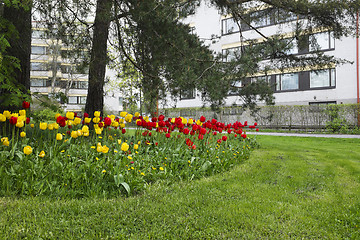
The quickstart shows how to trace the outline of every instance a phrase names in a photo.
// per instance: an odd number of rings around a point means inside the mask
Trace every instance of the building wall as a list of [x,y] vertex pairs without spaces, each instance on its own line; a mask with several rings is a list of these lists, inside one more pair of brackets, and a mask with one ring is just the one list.
[[[276,105],[308,105],[314,103],[332,102],[337,104],[346,103],[356,103],[357,99],[356,84],[357,84],[356,73],[356,39],[353,37],[343,37],[340,39],[335,39],[334,48],[324,51],[325,54],[332,55],[338,58],[345,59],[353,63],[348,63],[341,65],[334,66],[336,79],[335,86],[329,87],[310,89],[309,88],[301,90],[300,89],[288,91],[275,91],[274,95]],[[194,28],[194,30],[199,37],[204,40],[205,44],[209,45],[211,49],[217,52],[227,49],[240,46],[241,44],[239,31],[229,34],[222,34],[222,20],[227,19],[229,16],[223,16],[214,8],[209,8],[205,0],[202,3],[194,15],[184,21]],[[167,101],[167,105],[163,104],[164,108],[173,107],[183,108],[190,107],[200,107],[207,104],[202,103],[200,93],[196,92],[194,99],[178,100],[177,101],[171,100]],[[292,27],[295,21],[287,23],[267,26],[259,28],[259,31],[266,36],[270,36],[280,32],[291,36]],[[262,36],[254,30],[248,30],[242,32],[244,39],[255,39],[262,41]],[[235,96],[227,96],[225,106],[230,106],[234,104],[241,105],[241,101]],[[308,84],[303,81],[309,82],[309,73],[303,73],[307,75],[307,80],[299,79],[301,85]],[[213,42],[210,40],[214,35],[219,37]]]

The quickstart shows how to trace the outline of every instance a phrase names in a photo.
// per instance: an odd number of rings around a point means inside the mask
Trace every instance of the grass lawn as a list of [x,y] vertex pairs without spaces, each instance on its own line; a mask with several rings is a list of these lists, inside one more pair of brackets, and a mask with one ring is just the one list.
[[360,139],[337,139],[259,136],[260,149],[254,151],[249,159],[239,165],[229,172],[192,182],[185,182],[169,185],[163,182],[150,186],[143,195],[128,198],[108,199],[57,200],[46,198],[28,198],[22,199],[0,198],[0,239],[117,239],[360,239]]

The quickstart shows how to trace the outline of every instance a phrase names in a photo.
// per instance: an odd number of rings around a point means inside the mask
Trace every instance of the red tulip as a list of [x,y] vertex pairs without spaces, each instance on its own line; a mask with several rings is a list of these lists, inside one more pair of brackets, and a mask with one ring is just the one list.
[[17,122],[17,117],[12,116],[9,120],[10,124],[15,125]]
[[227,141],[227,136],[222,136],[222,140],[225,141]]
[[167,133],[165,134],[166,138],[170,138],[171,137],[170,133]]
[[107,117],[104,118],[104,123],[106,126],[110,126],[112,121],[111,118]]
[[30,107],[30,103],[25,101],[23,101],[22,106],[24,109],[28,109]]
[[126,131],[123,127],[122,132],[123,135],[124,133],[125,135]]
[[201,116],[199,120],[202,122],[205,122],[206,118],[203,116]]

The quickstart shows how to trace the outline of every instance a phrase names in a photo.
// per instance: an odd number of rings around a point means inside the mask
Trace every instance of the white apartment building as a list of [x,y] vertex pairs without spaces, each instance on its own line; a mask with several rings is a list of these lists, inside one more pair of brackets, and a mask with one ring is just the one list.
[[[339,66],[334,65],[330,68],[318,69],[317,73],[308,69],[299,71],[299,69],[286,69],[282,71],[275,69],[267,73],[267,77],[260,73],[252,77],[257,78],[264,78],[271,83],[273,87],[275,100],[275,105],[303,105],[327,103],[356,103],[358,99],[357,94],[357,63],[356,42],[358,40],[354,37],[344,37],[339,40],[333,38],[331,31],[319,29],[311,33],[311,39],[315,39],[320,50],[329,55],[348,60],[354,64],[348,63]],[[196,10],[196,14],[191,16],[185,20],[194,30],[198,36],[208,44],[211,49],[219,53],[230,53],[228,58],[231,58],[231,53],[238,52],[242,48],[246,47],[246,42],[240,40],[240,33],[238,25],[231,16],[223,16],[215,8],[209,7],[204,0],[200,7]],[[265,36],[270,36],[276,34],[284,34],[284,36],[291,36],[293,30],[292,25],[299,21],[306,21],[293,14],[289,14],[285,17],[281,17],[280,13],[274,10],[272,14],[261,19],[251,24],[255,27]],[[172,102],[168,103],[164,108],[175,106],[179,108],[190,107],[200,107],[204,105],[201,99],[200,93],[195,91],[183,96],[176,103]],[[260,43],[265,40],[260,34],[246,26],[242,25],[241,32],[243,39],[249,39],[256,40]],[[311,44],[300,50],[294,42],[294,47],[289,53],[298,55],[309,54],[314,50]],[[237,96],[232,96],[230,92],[226,99],[226,106],[237,105],[243,104]],[[239,81],[238,86],[242,85]]]
[[[67,102],[58,99],[62,107],[66,111],[82,112],[85,107],[88,89],[88,68],[80,70],[77,68],[77,64],[67,59],[62,57],[62,53],[73,50],[65,47],[60,40],[58,41],[54,39],[44,37],[45,28],[36,27],[40,25],[35,23],[32,32],[31,64],[30,91],[42,95],[52,96],[51,94],[63,93],[67,98]],[[121,98],[119,92],[115,89],[110,89],[105,85],[104,110],[109,113],[119,113],[122,109]],[[114,78],[116,73],[108,69],[106,73],[107,77]]]

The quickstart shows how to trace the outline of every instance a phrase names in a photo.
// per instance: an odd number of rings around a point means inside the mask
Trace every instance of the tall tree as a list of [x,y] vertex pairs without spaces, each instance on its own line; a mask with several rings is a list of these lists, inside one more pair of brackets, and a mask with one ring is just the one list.
[[113,0],[97,0],[95,21],[94,26],[92,43],[91,56],[89,70],[89,85],[87,99],[85,108],[85,112],[86,112],[92,115],[94,112],[98,110],[102,112],[104,104],[104,83],[107,60],[107,47],[109,28],[112,17],[111,16],[111,11],[113,3]]
[[0,110],[8,109],[13,110],[19,108],[21,101],[28,97],[30,86],[30,65],[31,43],[31,13],[32,1],[3,1],[2,12],[0,15],[0,38],[3,44],[1,48],[2,51],[0,57],[1,62],[0,65],[5,64],[7,69],[2,68],[0,83],[1,83],[0,92]]

